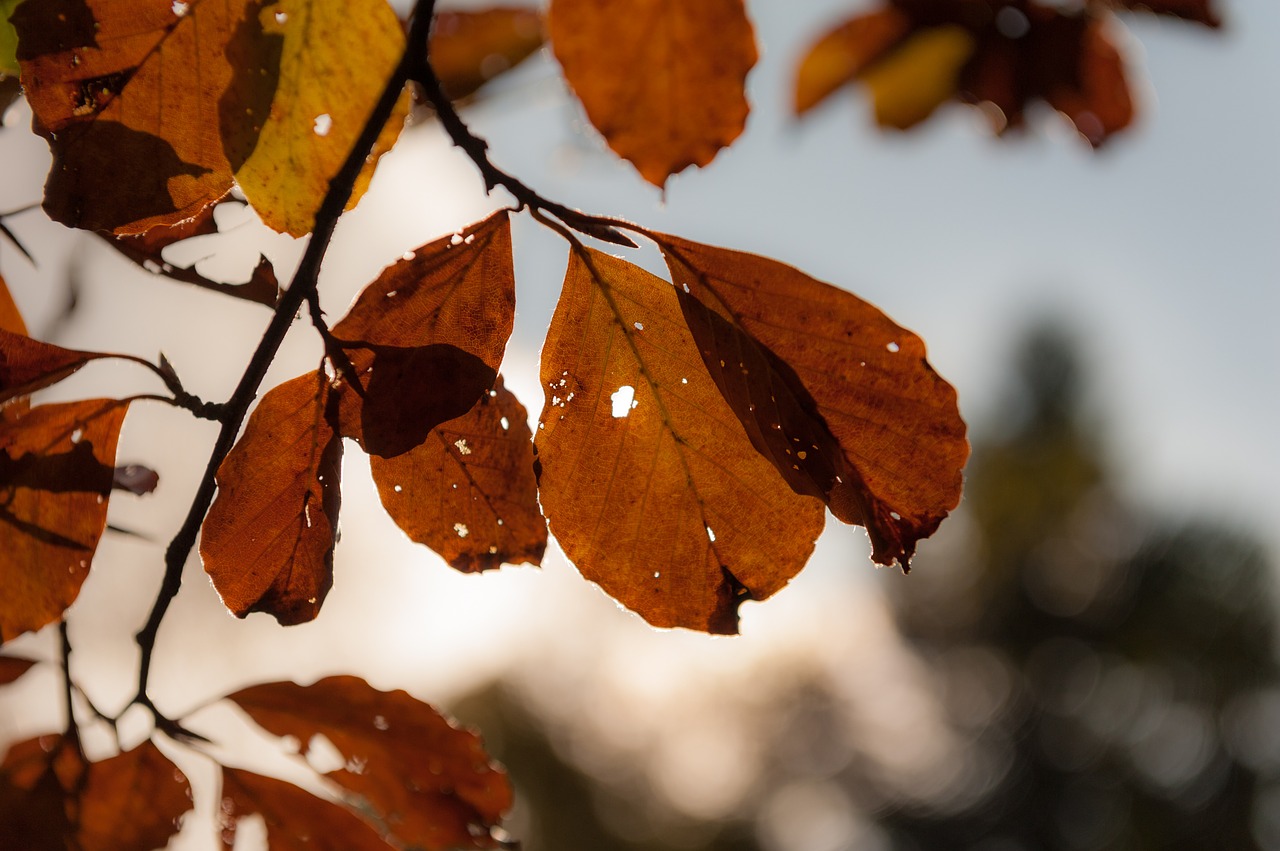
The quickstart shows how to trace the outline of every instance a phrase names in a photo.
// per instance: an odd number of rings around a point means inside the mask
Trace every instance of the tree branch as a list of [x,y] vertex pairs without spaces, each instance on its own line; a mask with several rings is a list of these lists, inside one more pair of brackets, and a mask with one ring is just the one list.
[[317,213],[315,227],[303,257],[289,287],[281,297],[274,314],[241,379],[220,415],[222,426],[184,522],[166,550],[164,577],[148,620],[135,637],[141,652],[138,690],[133,702],[148,707],[160,726],[177,724],[161,717],[148,696],[149,675],[158,631],[169,605],[180,589],[183,570],[216,491],[215,474],[234,444],[241,425],[265,375],[301,306],[315,293],[319,271],[336,226],[350,198],[354,185],[413,70],[425,63],[425,54],[435,0],[416,0],[403,55],[342,166],[333,179]]

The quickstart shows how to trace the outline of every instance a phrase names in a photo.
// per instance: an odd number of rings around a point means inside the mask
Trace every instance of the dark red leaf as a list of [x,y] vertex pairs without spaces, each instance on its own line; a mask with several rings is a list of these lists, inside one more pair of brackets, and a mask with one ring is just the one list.
[[221,826],[221,843],[228,848],[234,847],[239,819],[256,814],[264,818],[267,834],[267,851],[387,851],[390,847],[370,825],[342,806],[315,796],[287,782],[241,770],[222,767],[222,800],[218,816]]
[[113,356],[108,354],[70,350],[51,344],[38,341],[24,335],[0,329],[0,404],[58,382],[75,372],[91,360]]

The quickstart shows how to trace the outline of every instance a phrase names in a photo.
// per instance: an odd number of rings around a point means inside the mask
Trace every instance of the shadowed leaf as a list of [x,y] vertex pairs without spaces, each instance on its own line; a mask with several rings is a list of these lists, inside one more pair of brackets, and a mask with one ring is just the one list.
[[752,444],[706,372],[669,284],[624,261],[591,251],[571,255],[563,290],[542,352],[541,375],[546,399],[536,440],[542,505],[558,542],[583,575],[656,626],[677,626],[722,633],[737,632],[737,608],[744,598],[764,599],[780,589],[804,566],[825,519],[820,502],[794,493]]
[[7,640],[57,620],[78,595],[106,522],[107,502],[112,485],[116,441],[128,404],[117,400],[101,399],[36,407],[0,422],[0,590],[0,640]]
[[103,235],[105,241],[134,263],[152,273],[271,307],[275,306],[279,293],[279,285],[270,261],[261,256],[248,282],[244,284],[229,284],[210,279],[200,274],[194,267],[184,268],[175,266],[163,258],[164,249],[185,239],[217,233],[218,229],[214,216],[215,205],[210,205],[190,219],[168,227],[154,227],[145,233],[120,236]]
[[472,572],[495,568],[505,563],[540,563],[547,541],[546,525],[538,507],[531,432],[528,427],[526,410],[499,379],[493,391],[484,395],[467,414],[437,426],[423,444],[395,458],[371,457],[372,474],[384,507],[408,537],[431,548],[458,570]]
[[794,95],[794,112],[798,115],[805,113],[838,89],[851,81],[903,37],[910,26],[910,20],[900,10],[890,7],[846,21],[827,32],[808,49],[797,70]]
[[23,851],[149,851],[166,846],[190,807],[190,787],[183,773],[149,741],[113,758],[86,764],[71,741],[53,735],[14,744],[0,767],[0,819],[10,839],[21,838]]
[[328,739],[346,759],[346,766],[324,775],[358,797],[378,815],[394,845],[420,846],[430,851],[497,847],[489,832],[512,803],[512,791],[504,772],[490,762],[476,734],[456,728],[435,710],[402,691],[380,692],[354,676],[330,677],[306,687],[284,681],[250,687],[228,697],[261,726],[277,736],[292,736],[307,744],[318,734]]
[[48,139],[55,157],[43,203],[51,217],[71,227],[134,234],[191,217],[231,189],[232,174],[217,133],[218,101],[231,79],[232,68],[226,57],[226,48],[245,10],[245,1],[172,3],[168,0],[59,0],[21,4],[11,18],[19,34],[18,60],[37,130]]
[[960,499],[961,471],[969,450],[954,391],[926,362],[923,342],[867,302],[773,260],[653,233],[666,258],[684,315],[708,370],[757,449],[797,492],[822,498],[838,519],[867,527],[876,563],[907,565],[919,539],[929,536]]
[[464,414],[492,387],[514,320],[514,276],[507,211],[501,211],[459,233],[427,244],[388,268],[361,292],[345,317],[332,328],[356,374],[344,377],[340,401],[342,435],[358,439],[367,453],[387,457],[398,455],[422,443],[434,427]]
[[58,382],[77,371],[89,361],[112,356],[108,354],[71,350],[32,339],[24,335],[0,329],[0,403],[25,395]]
[[5,656],[0,656],[0,685],[6,685],[15,681],[37,664],[35,660]]
[[554,53],[591,121],[618,155],[632,162],[646,180],[661,188],[670,176],[691,165],[704,166],[741,134],[749,109],[744,93],[745,78],[757,59],[754,35],[741,0],[705,0],[683,4],[666,0],[636,0],[627,3],[592,0],[552,0],[549,13],[549,31]]
[[477,11],[444,11],[437,13],[432,27],[429,52],[432,65],[446,94],[455,100],[469,96],[495,76],[517,65],[540,47],[544,41],[542,17],[536,10],[518,7],[503,8],[499,7]]
[[221,844],[229,849],[235,845],[238,820],[256,813],[263,818],[267,832],[267,851],[385,851],[389,848],[374,828],[340,805],[317,797],[287,782],[224,766],[222,770],[222,806],[218,817],[222,825]]
[[[324,0],[280,0],[264,3],[245,24],[246,41],[253,49],[238,63],[237,76],[223,105],[224,127],[237,127],[233,119],[249,111],[259,132],[249,135],[251,147],[228,140],[237,182],[268,227],[299,237],[313,230],[315,214],[400,59],[404,38],[400,22],[385,0],[354,0],[339,4]],[[349,206],[354,206],[367,186],[375,160],[395,143],[408,111],[408,98],[402,98],[353,193]]]
[[158,472],[143,465],[130,464],[116,467],[113,472],[113,480],[112,485],[114,489],[127,491],[136,495],[143,495],[151,493],[155,490],[159,482]]
[[199,548],[205,569],[228,609],[241,618],[255,611],[267,612],[285,625],[314,620],[332,583],[332,563],[339,509],[342,444],[331,423],[329,383],[323,373],[308,373],[283,383],[266,394],[255,409],[241,437],[217,472],[218,494],[205,519]]

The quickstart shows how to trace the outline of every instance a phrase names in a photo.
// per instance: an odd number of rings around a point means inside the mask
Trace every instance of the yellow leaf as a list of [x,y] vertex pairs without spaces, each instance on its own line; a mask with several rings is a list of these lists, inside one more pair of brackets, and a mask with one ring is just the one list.
[[973,52],[975,45],[972,35],[960,26],[942,26],[921,31],[902,42],[898,49],[863,73],[861,78],[871,93],[878,125],[906,129],[922,121],[955,92],[960,71]]

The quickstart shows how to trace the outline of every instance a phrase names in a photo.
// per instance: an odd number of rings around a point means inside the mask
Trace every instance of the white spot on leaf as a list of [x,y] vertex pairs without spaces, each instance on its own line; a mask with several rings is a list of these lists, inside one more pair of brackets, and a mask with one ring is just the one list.
[[322,137],[327,136],[332,127],[332,119],[328,112],[315,117],[313,129],[315,134]]
[[627,385],[623,385],[610,396],[612,407],[612,417],[617,418],[626,418],[631,410],[638,404],[634,399],[635,393],[634,387]]
[[455,531],[460,538],[465,538],[470,533],[466,525],[459,522],[460,523],[455,523],[453,527]]

